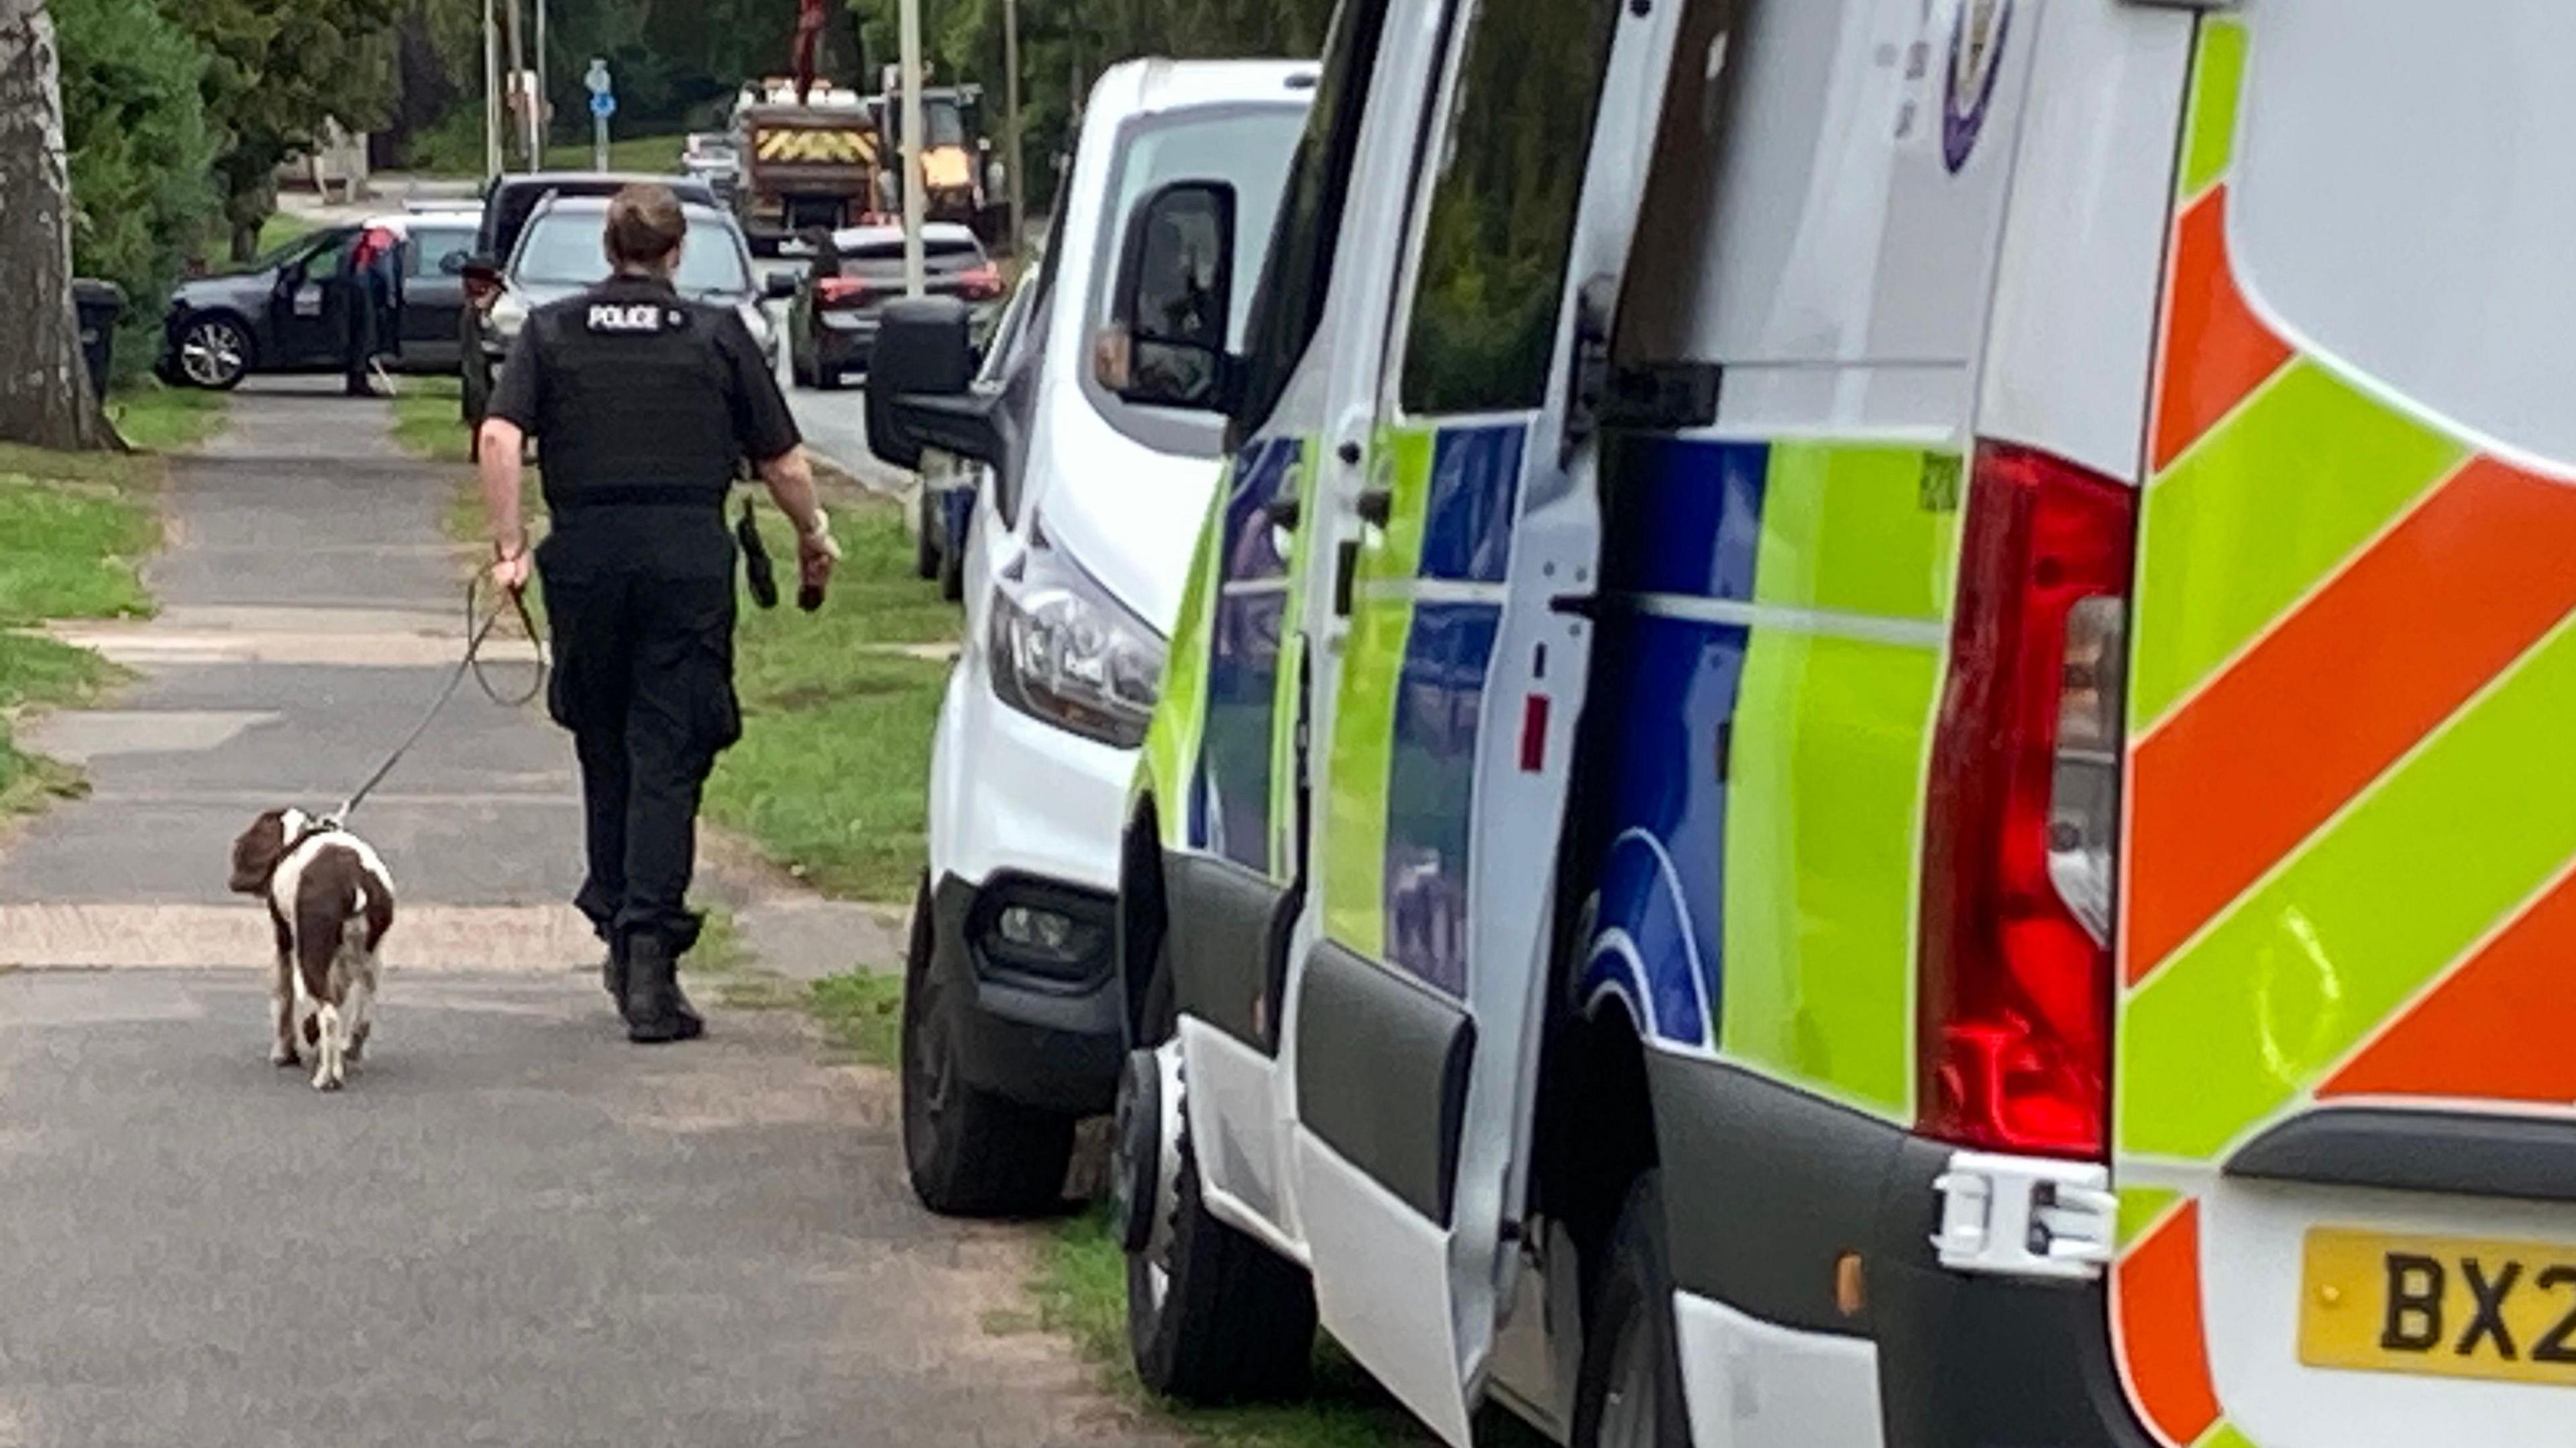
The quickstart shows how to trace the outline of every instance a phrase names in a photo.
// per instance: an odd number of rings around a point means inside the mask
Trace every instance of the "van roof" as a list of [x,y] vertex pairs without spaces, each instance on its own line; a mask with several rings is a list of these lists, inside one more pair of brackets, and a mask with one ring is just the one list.
[[1255,60],[1181,61],[1158,57],[1125,61],[1104,73],[1092,90],[1092,106],[1111,105],[1120,116],[1209,105],[1270,101],[1307,105],[1320,78],[1320,63],[1312,60]]

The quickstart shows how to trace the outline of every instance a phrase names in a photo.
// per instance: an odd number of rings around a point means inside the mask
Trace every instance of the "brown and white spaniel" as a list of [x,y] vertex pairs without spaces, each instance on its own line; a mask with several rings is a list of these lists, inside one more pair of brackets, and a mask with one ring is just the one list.
[[312,1084],[317,1090],[336,1091],[364,1052],[379,984],[378,952],[394,917],[394,885],[378,854],[360,838],[290,808],[265,812],[234,842],[230,889],[265,900],[275,929],[277,955],[272,995],[275,1038],[270,1060],[280,1067],[299,1065],[298,1041],[312,1048],[317,1059]]

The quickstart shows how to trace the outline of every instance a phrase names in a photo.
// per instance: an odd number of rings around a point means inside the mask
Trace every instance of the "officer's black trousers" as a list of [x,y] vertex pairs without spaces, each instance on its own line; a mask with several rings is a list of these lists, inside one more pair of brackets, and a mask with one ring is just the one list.
[[651,932],[680,954],[696,943],[701,918],[685,906],[694,864],[696,813],[715,756],[739,737],[739,715],[731,676],[736,600],[732,577],[672,577],[625,571],[577,571],[548,566],[545,587],[556,657],[549,704],[556,720],[574,734],[582,775],[586,818],[587,877],[575,903],[610,943]]

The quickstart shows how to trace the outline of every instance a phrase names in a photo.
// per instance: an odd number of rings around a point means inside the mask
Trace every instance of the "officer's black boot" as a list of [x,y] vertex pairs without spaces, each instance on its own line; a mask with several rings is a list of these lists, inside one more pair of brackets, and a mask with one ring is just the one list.
[[677,979],[677,964],[666,943],[656,935],[640,934],[632,938],[627,949],[627,972],[624,1011],[630,1042],[656,1044],[693,1039],[703,1034],[704,1024],[682,994]]
[[612,936],[603,966],[602,984],[613,1001],[623,1010],[628,974],[628,948],[622,936]]

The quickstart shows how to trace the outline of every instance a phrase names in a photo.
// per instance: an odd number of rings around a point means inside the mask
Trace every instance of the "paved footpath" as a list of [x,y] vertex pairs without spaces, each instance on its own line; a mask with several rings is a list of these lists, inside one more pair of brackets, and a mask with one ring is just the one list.
[[535,712],[500,710],[469,691],[357,823],[387,854],[404,893],[377,1042],[349,1091],[329,1098],[265,1062],[262,919],[223,891],[227,843],[259,808],[336,801],[435,692],[460,629],[457,558],[436,529],[452,475],[393,453],[384,408],[283,384],[241,395],[226,439],[175,469],[172,549],[151,572],[163,617],[94,638],[144,675],[110,710],[43,720],[32,743],[84,763],[97,787],[0,846],[0,971],[0,1043],[0,1448],[504,1445],[1101,1444],[1152,1438],[1048,1336],[988,1333],[987,1316],[1020,1309],[1026,1233],[931,1219],[904,1190],[886,1075],[829,1063],[797,1015],[716,1009],[707,1042],[647,1052],[626,1046],[595,980],[595,946],[559,902],[574,883],[578,829],[567,745]]

